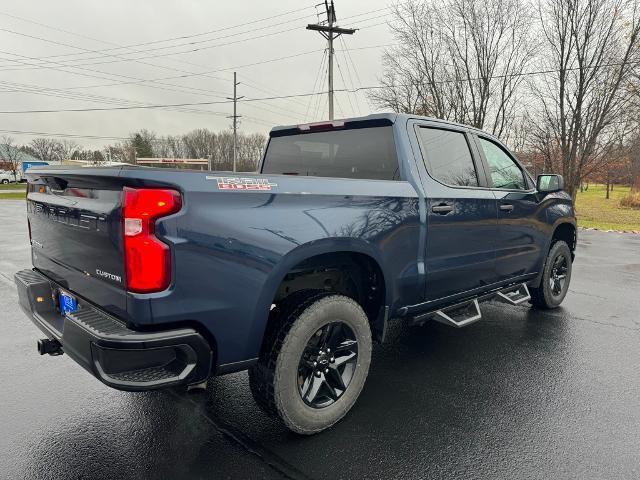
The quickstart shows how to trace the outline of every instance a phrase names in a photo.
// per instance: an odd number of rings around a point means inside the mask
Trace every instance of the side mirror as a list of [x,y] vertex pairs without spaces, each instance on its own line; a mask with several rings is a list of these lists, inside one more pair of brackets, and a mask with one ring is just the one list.
[[562,175],[554,174],[542,174],[538,175],[536,185],[537,190],[541,193],[550,193],[560,191],[564,189],[564,181]]

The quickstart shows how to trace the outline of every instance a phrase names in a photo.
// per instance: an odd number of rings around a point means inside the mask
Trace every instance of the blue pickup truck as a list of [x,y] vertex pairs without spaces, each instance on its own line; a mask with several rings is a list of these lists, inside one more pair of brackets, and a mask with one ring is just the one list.
[[46,336],[37,343],[40,354],[66,354],[107,385],[121,390],[138,391],[180,385],[202,387],[209,377],[249,369],[250,388],[259,406],[298,434],[313,434],[332,426],[350,410],[362,390],[370,366],[372,341],[383,342],[390,319],[418,325],[435,320],[459,329],[482,319],[481,303],[489,299],[515,305],[528,302],[539,308],[557,308],[567,293],[576,243],[574,207],[559,175],[540,175],[535,181],[499,140],[477,129],[429,118],[398,114],[380,114],[351,119],[273,128],[257,173],[204,172],[123,166],[102,168],[36,167],[28,169],[27,208],[33,267],[15,274],[21,307]]

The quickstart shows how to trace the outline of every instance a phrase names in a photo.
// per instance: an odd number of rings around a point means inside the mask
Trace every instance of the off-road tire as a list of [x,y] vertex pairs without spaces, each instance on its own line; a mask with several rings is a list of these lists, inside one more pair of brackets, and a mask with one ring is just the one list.
[[[320,432],[330,427],[343,418],[352,407],[360,394],[367,376],[371,359],[371,332],[368,320],[360,305],[350,298],[329,292],[314,290],[295,292],[271,313],[275,324],[266,335],[259,361],[249,371],[249,379],[251,391],[256,402],[269,415],[279,418],[290,430],[299,434],[310,435]],[[355,335],[358,343],[357,365],[352,378],[343,394],[332,404],[323,408],[313,408],[305,403],[300,395],[297,378],[300,359],[309,339],[322,327],[338,320],[345,322]]]
[[[536,288],[530,288],[531,299],[530,302],[534,308],[547,309],[553,309],[558,307],[562,302],[567,294],[570,282],[572,269],[572,257],[571,252],[566,242],[559,240],[552,245],[546,258],[540,286]],[[563,288],[558,294],[554,294],[552,290],[550,281],[555,262],[561,254],[567,261],[566,277]]]

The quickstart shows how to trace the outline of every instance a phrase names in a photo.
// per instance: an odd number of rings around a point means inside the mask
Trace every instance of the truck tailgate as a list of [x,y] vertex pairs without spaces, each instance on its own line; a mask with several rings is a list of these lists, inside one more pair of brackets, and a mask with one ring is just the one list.
[[62,172],[35,176],[30,175],[27,198],[27,206],[32,248],[33,265],[45,274],[77,295],[85,297],[117,315],[123,315],[126,311],[126,293],[124,289],[124,272],[121,213],[122,189],[115,170],[113,177],[106,176],[70,175]]

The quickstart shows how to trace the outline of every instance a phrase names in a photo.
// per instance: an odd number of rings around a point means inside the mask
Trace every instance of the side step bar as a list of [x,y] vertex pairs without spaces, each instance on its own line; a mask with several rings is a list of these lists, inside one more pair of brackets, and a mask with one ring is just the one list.
[[527,285],[525,283],[506,288],[497,292],[494,298],[499,301],[513,305],[518,305],[530,300],[531,296],[528,289]]
[[482,317],[477,298],[463,304],[434,312],[432,318],[438,322],[460,328],[467,326],[481,319]]
[[525,283],[510,286],[503,289],[452,305],[430,312],[418,315],[410,319],[410,325],[421,325],[430,320],[434,320],[444,324],[458,328],[464,327],[479,321],[482,317],[479,302],[481,301],[494,299],[512,305],[519,305],[527,301],[531,298],[529,291]]

